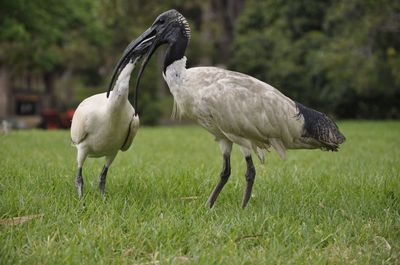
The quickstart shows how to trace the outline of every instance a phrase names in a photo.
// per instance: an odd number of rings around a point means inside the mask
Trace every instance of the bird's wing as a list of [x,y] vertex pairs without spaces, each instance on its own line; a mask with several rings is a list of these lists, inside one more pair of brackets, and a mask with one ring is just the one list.
[[266,149],[269,145],[273,145],[280,155],[284,157],[284,149],[287,144],[295,138],[301,136],[302,126],[301,120],[296,115],[298,112],[295,103],[275,88],[252,77],[239,73],[211,67],[202,67],[200,68],[191,68],[198,72],[203,77],[196,80],[203,84],[197,84],[198,91],[192,91],[197,94],[197,111],[218,125],[219,129],[227,135],[231,135],[249,140],[257,146]]
[[85,101],[83,101],[78,107],[75,111],[73,117],[71,125],[71,140],[74,145],[77,145],[83,141],[87,136],[88,135],[87,124],[88,113],[84,110],[87,108],[83,105],[85,105]]
[[136,134],[138,130],[140,122],[139,121],[139,116],[137,115],[133,115],[131,121],[130,121],[127,133],[126,138],[120,150],[123,151],[124,151],[128,150],[131,145]]
[[71,125],[71,140],[74,145],[76,145],[80,143],[91,133],[90,128],[94,129],[98,129],[97,126],[92,126],[98,124],[98,119],[97,115],[99,109],[106,107],[106,100],[105,93],[97,94],[90,97],[81,102],[74,113]]

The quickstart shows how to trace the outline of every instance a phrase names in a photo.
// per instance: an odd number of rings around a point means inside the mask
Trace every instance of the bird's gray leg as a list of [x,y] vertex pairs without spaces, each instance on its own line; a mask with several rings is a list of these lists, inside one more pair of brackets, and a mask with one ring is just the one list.
[[75,183],[76,189],[77,187],[78,197],[81,198],[82,198],[83,194],[83,181],[82,170],[84,162],[87,156],[87,152],[83,149],[80,147],[78,147],[77,150],[77,155],[78,171]]
[[232,143],[228,141],[224,140],[219,142],[221,150],[223,153],[223,166],[222,170],[220,174],[220,180],[219,182],[214,189],[208,200],[208,204],[210,208],[212,208],[219,194],[228,180],[231,173],[230,158],[230,156],[232,148]]
[[246,179],[246,188],[243,197],[242,204],[242,208],[245,208],[251,196],[252,190],[253,185],[256,173],[254,165],[252,159],[251,155],[249,155],[245,157],[245,158],[247,166],[247,170],[245,175]]
[[220,174],[220,180],[219,182],[214,189],[208,200],[208,204],[211,209],[213,206],[219,194],[228,180],[231,172],[230,161],[230,155],[228,154],[224,154],[223,157],[223,168]]
[[103,167],[103,168],[99,177],[99,187],[101,195],[104,196],[105,194],[106,177],[107,175],[108,169],[113,161],[116,155],[115,153],[114,155],[106,157],[106,163]]
[[77,176],[76,178],[75,185],[77,189],[79,199],[80,198],[82,198],[83,192],[83,180],[82,171],[82,167],[79,167],[78,170]]
[[101,195],[103,196],[105,195],[105,191],[106,177],[108,171],[108,167],[105,165],[104,165],[100,175],[99,178],[99,187]]

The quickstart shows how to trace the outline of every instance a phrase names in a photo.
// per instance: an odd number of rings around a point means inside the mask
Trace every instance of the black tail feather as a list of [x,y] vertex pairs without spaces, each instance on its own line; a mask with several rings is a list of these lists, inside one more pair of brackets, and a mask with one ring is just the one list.
[[297,117],[304,116],[304,131],[302,137],[309,138],[313,138],[317,140],[321,145],[320,149],[326,150],[337,151],[340,144],[344,143],[346,139],[344,135],[339,131],[338,127],[334,121],[324,114],[307,107],[295,101],[298,112]]

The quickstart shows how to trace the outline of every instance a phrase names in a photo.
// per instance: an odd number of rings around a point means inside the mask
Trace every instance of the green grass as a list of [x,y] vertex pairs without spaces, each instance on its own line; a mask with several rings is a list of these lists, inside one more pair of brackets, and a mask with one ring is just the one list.
[[314,150],[288,151],[286,161],[281,161],[273,150],[267,155],[265,166],[256,161],[257,175],[252,197],[247,208],[242,211],[240,204],[244,185],[245,162],[237,148],[233,151],[231,177],[212,210],[205,207],[206,199],[217,182],[222,161],[218,146],[206,131],[197,127],[141,128],[130,150],[119,154],[109,172],[106,189],[107,197],[104,202],[98,192],[98,177],[103,163],[103,159],[88,159],[84,168],[85,191],[85,207],[78,201],[74,185],[76,168],[74,148],[70,146],[68,131],[15,131],[8,135],[0,135],[0,219],[41,213],[43,216],[15,226],[0,225],[0,264],[266,264],[400,264],[400,122],[342,122],[339,126],[348,139],[338,153]]

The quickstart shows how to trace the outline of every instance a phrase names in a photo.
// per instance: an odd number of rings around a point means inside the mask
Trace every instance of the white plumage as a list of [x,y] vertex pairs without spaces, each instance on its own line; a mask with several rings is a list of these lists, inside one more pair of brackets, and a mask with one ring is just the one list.
[[100,191],[104,196],[105,182],[108,169],[116,156],[119,150],[126,151],[130,146],[139,127],[139,118],[134,109],[128,100],[130,75],[134,67],[135,61],[127,64],[121,72],[113,90],[108,99],[105,93],[97,94],[90,97],[81,102],[74,114],[71,127],[71,139],[77,150],[77,154],[78,172],[76,182],[79,197],[81,197],[83,186],[82,169],[84,162],[87,157],[106,157],[106,162],[100,176]]
[[[344,140],[333,121],[323,114],[305,107],[287,97],[273,87],[250,76],[243,74],[214,67],[198,67],[186,69],[186,57],[176,61],[167,67],[164,77],[174,98],[176,116],[184,115],[196,121],[213,135],[219,144],[224,157],[224,168],[221,174],[222,184],[217,185],[216,191],[210,196],[209,203],[211,207],[230,174],[230,164],[229,159],[233,143],[239,145],[248,165],[248,170],[246,177],[251,183],[248,184],[249,193],[245,192],[242,206],[245,207],[250,196],[252,184],[254,180],[255,171],[251,158],[251,150],[255,152],[262,163],[264,162],[264,153],[272,146],[278,153],[280,157],[284,160],[286,149],[298,149],[302,148],[311,149],[317,148],[336,151],[338,147]],[[321,135],[316,135],[312,132],[307,131],[305,117],[319,131]],[[311,116],[299,109],[304,107],[307,112],[311,112]]]

